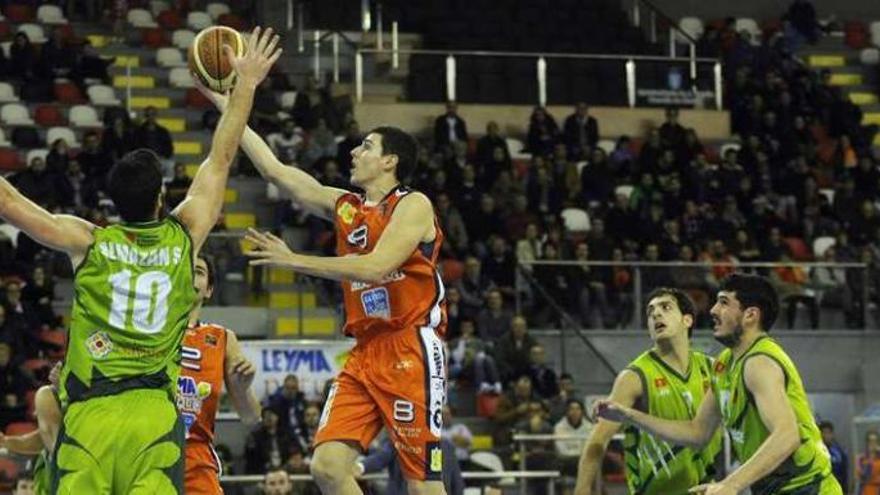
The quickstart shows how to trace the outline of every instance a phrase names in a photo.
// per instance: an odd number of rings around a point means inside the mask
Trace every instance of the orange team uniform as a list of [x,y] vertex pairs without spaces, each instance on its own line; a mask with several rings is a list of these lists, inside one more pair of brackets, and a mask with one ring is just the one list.
[[214,495],[223,493],[218,480],[222,470],[220,461],[213,447],[214,427],[219,397],[224,381],[224,371],[227,336],[225,328],[211,324],[200,324],[186,330],[183,342],[181,375],[178,380],[177,404],[186,428],[185,467],[185,494],[190,495]]
[[[436,266],[443,236],[435,217],[436,238],[433,242],[420,244],[404,263],[379,283],[342,281],[346,319],[344,332],[357,340],[349,358],[333,385],[324,408],[315,440],[315,445],[330,441],[355,441],[365,450],[384,425],[394,445],[405,477],[416,480],[439,480],[442,472],[442,454],[440,449],[441,411],[446,395],[446,359],[442,338],[446,328],[444,287]],[[338,256],[361,255],[372,251],[389,222],[396,206],[411,190],[398,186],[376,205],[368,205],[361,195],[350,193],[342,195],[336,202],[335,224]]]

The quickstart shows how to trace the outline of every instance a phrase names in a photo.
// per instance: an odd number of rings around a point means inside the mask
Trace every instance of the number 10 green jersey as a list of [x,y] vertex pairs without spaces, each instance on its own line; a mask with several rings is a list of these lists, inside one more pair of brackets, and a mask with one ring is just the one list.
[[96,229],[93,233],[95,240],[75,274],[75,296],[71,317],[68,349],[60,383],[60,397],[63,405],[93,397],[112,395],[135,388],[173,388],[179,373],[181,343],[190,313],[198,296],[193,284],[193,245],[187,229],[174,217],[169,216],[163,220],[149,223],[115,225]]

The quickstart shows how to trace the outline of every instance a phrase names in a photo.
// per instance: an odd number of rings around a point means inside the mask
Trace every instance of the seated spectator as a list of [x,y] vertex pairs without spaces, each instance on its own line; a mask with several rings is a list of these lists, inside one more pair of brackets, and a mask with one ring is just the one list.
[[112,119],[112,125],[104,130],[103,136],[101,142],[102,150],[104,154],[114,161],[121,159],[127,153],[133,150],[136,142],[135,133],[125,119],[119,116]]
[[[587,264],[590,260],[589,245],[585,242],[579,242],[575,249],[575,261],[583,263],[572,269],[572,289],[575,295],[582,325],[588,328],[603,328],[613,319],[610,314],[607,293],[611,274],[607,267],[592,266]],[[595,313],[596,319],[591,319]]]
[[461,335],[460,326],[462,320],[472,317],[469,315],[465,315],[460,291],[456,285],[446,286],[446,309],[447,327],[446,340],[451,341],[457,338]]
[[502,218],[493,195],[486,193],[481,196],[479,210],[471,213],[466,226],[470,240],[474,245],[475,252],[485,252],[488,247],[484,244],[491,236],[501,234],[503,230]]
[[260,474],[275,469],[279,469],[289,456],[291,451],[294,447],[288,434],[278,427],[278,415],[269,408],[263,408],[261,416],[262,420],[260,425],[248,434],[245,443],[245,456],[246,474]]
[[282,386],[277,389],[268,399],[266,407],[274,412],[280,420],[280,428],[290,435],[294,435],[298,429],[304,425],[305,417],[305,412],[307,404],[304,393],[299,388],[299,384],[297,376],[289,373],[285,378]]
[[560,470],[564,476],[576,476],[580,457],[584,446],[593,426],[586,418],[583,402],[576,399],[570,399],[567,404],[567,410],[565,416],[554,425],[553,433],[558,436],[578,436],[582,439],[563,439],[554,441],[555,447],[560,463]]
[[309,140],[308,144],[302,157],[302,162],[305,167],[310,168],[315,161],[324,158],[336,158],[338,149],[335,137],[332,131],[327,125],[326,119],[322,118],[318,118],[316,128],[310,131]]
[[20,31],[15,34],[10,50],[10,58],[8,66],[9,70],[9,75],[14,78],[28,80],[34,77],[37,64],[37,57],[35,49],[26,33]]
[[493,289],[488,292],[486,300],[486,306],[477,316],[477,329],[479,332],[479,337],[486,342],[493,342],[497,340],[509,331],[511,327],[511,313],[505,308],[502,293],[497,289]]
[[[95,131],[87,131],[84,137],[83,148],[76,157],[86,177],[95,181],[95,186],[100,190],[105,190],[105,180],[114,162],[114,158],[102,149],[99,134]],[[135,141],[134,146],[138,146]]]
[[520,376],[528,375],[530,363],[530,349],[538,343],[528,332],[526,319],[522,316],[515,316],[511,321],[510,331],[496,342],[494,351],[503,382],[508,383]]
[[178,204],[184,200],[192,181],[187,175],[185,166],[179,163],[174,166],[174,175],[172,180],[166,184],[166,200],[169,209],[174,209]]
[[[770,273],[770,279],[776,288],[779,295],[780,303],[787,303],[787,318],[788,328],[794,328],[797,308],[798,304],[804,304],[809,309],[811,329],[817,329],[819,324],[819,308],[814,291],[806,286],[809,277],[803,267],[795,264],[789,264],[773,268]],[[780,262],[792,262],[790,254],[786,251]]]
[[9,423],[26,420],[26,407],[24,401],[24,395],[33,381],[24,374],[20,367],[20,361],[13,359],[13,350],[7,343],[0,343],[0,401],[0,429],[4,429]]
[[[476,149],[474,160],[481,170],[490,169],[495,161],[494,157],[500,148],[504,162],[510,164],[510,150],[508,150],[506,140],[500,133],[500,129],[498,123],[494,121],[490,121],[487,125],[486,130],[486,134],[477,140]],[[488,171],[492,177],[488,178],[488,183],[494,182],[494,174]],[[519,150],[513,150],[518,152]]]
[[298,452],[303,453],[308,452],[312,445],[319,426],[321,411],[316,405],[312,404],[306,406],[303,424],[298,427],[294,432],[294,436],[293,440],[298,444]]
[[529,375],[532,381],[534,391],[538,397],[545,400],[549,400],[555,397],[559,394],[559,387],[556,372],[546,364],[546,353],[544,347],[540,345],[533,345],[529,351]]
[[576,105],[575,112],[567,117],[564,123],[563,137],[569,152],[573,158],[587,158],[582,154],[584,150],[595,148],[599,139],[599,133],[598,124],[595,118],[589,115],[589,110],[586,103],[580,102]]
[[[307,475],[311,474],[309,464],[304,452],[299,450],[294,450],[289,457],[283,469],[289,474],[294,475]],[[321,495],[320,490],[314,482],[306,481],[291,481],[292,490],[291,495]]]
[[174,151],[171,136],[169,130],[157,122],[157,108],[150,106],[144,110],[144,118],[135,135],[136,144],[135,148],[146,148],[152,150],[162,159],[165,170],[163,175],[170,176],[173,168],[173,162],[169,162],[173,157]]
[[5,297],[3,302],[6,312],[6,317],[12,328],[17,328],[21,333],[20,340],[16,341],[23,347],[16,347],[17,351],[28,357],[36,357],[40,346],[37,334],[39,323],[35,309],[27,302],[21,300],[22,290],[24,283],[18,278],[9,278],[5,283]]
[[108,85],[111,81],[108,73],[108,69],[114,62],[116,58],[112,56],[106,57],[101,55],[91,43],[88,38],[83,38],[80,48],[75,50],[76,64],[78,75],[78,80],[90,79],[99,79]]
[[63,41],[61,29],[53,29],[50,35],[50,39],[40,47],[40,56],[38,62],[38,70],[43,78],[47,80],[53,80],[57,78],[72,78],[75,68],[75,64],[76,60],[73,51]]
[[444,115],[439,116],[435,119],[434,130],[434,142],[436,150],[441,151],[450,148],[455,142],[467,142],[468,138],[466,123],[457,113],[457,104],[453,101],[446,102],[446,111]]
[[560,134],[558,126],[552,116],[548,114],[545,108],[541,107],[537,107],[533,110],[528,128],[527,141],[527,150],[533,154],[544,156],[549,155],[560,138]]
[[449,195],[444,192],[437,195],[435,202],[435,211],[442,230],[446,237],[447,242],[443,243],[443,250],[447,256],[454,258],[458,258],[466,253],[469,246],[467,232],[462,215],[456,207],[452,205]]
[[489,241],[490,249],[483,263],[483,272],[495,287],[509,300],[515,297],[515,292],[516,260],[513,253],[508,249],[507,241],[502,236],[493,236]]
[[730,255],[744,263],[755,262],[761,259],[761,253],[757,245],[749,232],[744,229],[738,229],[735,235],[735,238],[730,250]]
[[[810,269],[810,286],[816,290],[816,297],[821,307],[838,308],[842,309],[846,320],[847,328],[857,328],[859,317],[854,314],[853,294],[846,280],[846,269],[832,266],[817,266]],[[834,246],[830,246],[823,254],[821,262],[834,263],[839,262]]]
[[10,181],[22,194],[38,204],[55,204],[56,198],[55,183],[52,176],[48,170],[44,159],[39,156],[34,156],[31,160],[26,170],[19,172],[12,176]]
[[333,187],[345,189],[349,188],[350,184],[340,171],[338,163],[333,159],[329,159],[324,162],[321,172],[317,177],[318,179],[323,185]]
[[735,271],[739,261],[727,251],[727,246],[723,241],[716,239],[710,242],[710,249],[703,258],[705,262],[711,264],[711,273],[714,280],[712,285],[717,286],[722,280]]
[[569,401],[573,399],[579,399],[581,396],[580,392],[576,390],[573,376],[568,372],[559,374],[559,393],[554,397],[547,401],[548,405],[550,422],[555,422],[564,417],[567,413]]
[[442,419],[443,427],[441,436],[452,443],[455,448],[455,456],[459,463],[465,471],[469,471],[470,448],[472,444],[473,436],[467,425],[463,423],[453,421],[452,408],[446,403],[442,408]]
[[[389,478],[384,493],[390,495],[403,495],[410,493],[408,484],[403,475],[397,453],[389,438],[385,438],[381,443],[378,449],[370,453],[355,465],[355,476],[359,477],[364,474],[379,472],[387,469]],[[455,453],[455,447],[450,441],[441,438],[440,445],[443,461],[442,478],[445,494],[450,495],[462,495],[464,491],[464,483]],[[427,453],[429,460],[432,453]]]
[[[542,257],[542,244],[539,235],[538,225],[535,223],[531,223],[526,226],[525,236],[516,242],[516,258],[519,263],[524,263],[535,261]],[[524,264],[522,269],[531,271],[533,267],[527,264]]]
[[55,186],[60,206],[69,209],[80,210],[84,207],[96,207],[98,203],[98,191],[96,185],[96,180],[90,179],[83,173],[78,159],[74,159],[69,162],[66,171],[62,174],[55,176]]
[[50,151],[45,160],[48,172],[53,175],[56,176],[66,173],[71,159],[68,143],[62,138],[57,138],[51,145]]
[[34,480],[30,472],[20,473],[16,480],[12,494],[13,495],[35,495],[35,487]]
[[553,218],[560,209],[563,202],[565,192],[554,182],[554,177],[546,166],[535,169],[534,177],[529,178],[526,191],[530,211],[540,214],[541,217],[545,217]]
[[282,126],[280,132],[271,133],[266,138],[266,142],[272,150],[278,160],[285,164],[292,165],[296,164],[300,154],[303,150],[305,143],[302,129],[298,127],[293,119],[287,119],[282,122]]
[[281,467],[276,467],[267,471],[263,481],[260,485],[261,492],[265,495],[293,495],[293,489],[288,472]]
[[494,437],[497,447],[509,447],[512,441],[511,434],[513,427],[521,422],[529,420],[529,406],[536,398],[533,392],[531,379],[526,375],[522,375],[517,380],[512,390],[501,397],[493,420],[495,428]]
[[465,260],[464,272],[462,277],[455,286],[458,290],[461,296],[462,309],[465,315],[472,316],[476,316],[484,306],[484,299],[487,295],[489,291],[495,289],[494,285],[490,279],[482,273],[482,264],[479,259],[473,256],[469,256]]
[[685,144],[686,130],[678,121],[679,117],[679,109],[672,107],[668,107],[665,111],[665,121],[659,129],[660,140],[662,145],[666,148],[677,149],[681,147]]
[[35,267],[27,284],[24,285],[21,298],[23,302],[33,307],[35,318],[39,324],[54,327],[60,323],[60,319],[55,313],[52,306],[52,302],[54,299],[54,282],[48,279],[45,270],[42,266]]
[[479,393],[501,393],[501,385],[498,371],[493,357],[486,353],[489,349],[488,344],[475,335],[474,321],[465,318],[461,323],[461,336],[449,344],[449,378],[454,380],[461,379],[470,380],[477,388]]

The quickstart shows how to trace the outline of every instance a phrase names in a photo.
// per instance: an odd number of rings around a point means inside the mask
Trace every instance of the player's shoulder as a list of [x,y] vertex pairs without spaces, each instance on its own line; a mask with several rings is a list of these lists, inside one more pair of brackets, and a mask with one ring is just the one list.
[[201,322],[200,323],[187,329],[186,336],[191,340],[195,339],[199,343],[203,343],[210,346],[215,346],[219,344],[224,343],[227,337],[227,333],[232,331],[223,326],[215,323]]

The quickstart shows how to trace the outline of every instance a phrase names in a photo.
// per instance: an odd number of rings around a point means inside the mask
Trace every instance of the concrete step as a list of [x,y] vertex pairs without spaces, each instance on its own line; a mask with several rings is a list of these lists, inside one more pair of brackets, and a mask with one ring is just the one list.
[[880,125],[880,112],[865,112],[863,116],[861,123],[864,125],[875,124]]
[[876,92],[858,91],[849,91],[848,94],[849,99],[854,103],[858,105],[867,105],[874,104],[878,103],[878,96]]
[[[147,67],[135,67],[130,70],[132,76],[147,76],[152,77],[156,80],[166,82],[168,79],[169,70],[153,66],[149,66]],[[108,69],[108,73],[112,76],[123,76],[127,75],[128,70],[126,67],[116,66],[112,66]]]
[[856,72],[849,68],[845,71],[835,72],[831,74],[830,84],[837,86],[855,86],[862,85],[865,77],[860,72]]
[[807,57],[807,62],[810,67],[815,68],[821,68],[842,67],[847,65],[847,56],[843,54],[812,54]]

